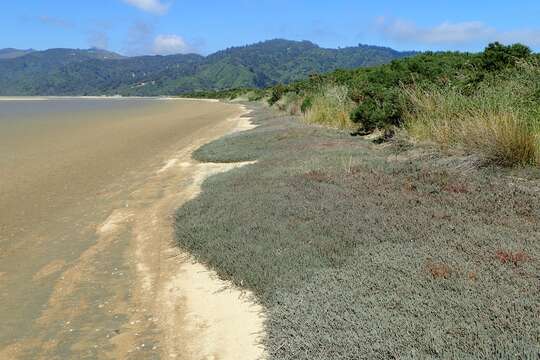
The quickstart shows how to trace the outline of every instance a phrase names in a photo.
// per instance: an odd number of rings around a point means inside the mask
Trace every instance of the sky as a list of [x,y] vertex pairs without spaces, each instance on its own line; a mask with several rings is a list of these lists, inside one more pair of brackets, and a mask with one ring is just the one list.
[[275,38],[312,41],[321,46],[335,48],[365,44],[387,46],[400,50],[449,50],[480,51],[490,42],[497,41],[505,43],[520,42],[540,51],[540,0],[490,0],[414,1],[384,0],[372,1],[334,0],[82,0],[2,0],[0,6],[0,48],[31,48],[41,50],[49,48],[81,48],[98,47],[131,56],[147,54],[199,53],[204,55],[233,46],[244,45]]

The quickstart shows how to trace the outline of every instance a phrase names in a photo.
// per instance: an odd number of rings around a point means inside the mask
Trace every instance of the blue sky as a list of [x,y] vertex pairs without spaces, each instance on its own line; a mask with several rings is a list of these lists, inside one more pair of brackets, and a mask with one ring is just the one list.
[[206,54],[232,46],[241,45],[274,38],[284,38],[296,40],[310,40],[324,47],[339,47],[352,46],[362,43],[388,46],[401,50],[481,50],[488,42],[498,40],[505,43],[522,42],[536,50],[540,50],[540,1],[496,1],[480,1],[471,0],[415,1],[381,0],[375,1],[331,0],[223,0],[219,1],[197,0],[3,0],[0,6],[0,48],[7,47],[44,49],[55,47],[86,48],[96,46],[129,55],[182,53],[191,52]]

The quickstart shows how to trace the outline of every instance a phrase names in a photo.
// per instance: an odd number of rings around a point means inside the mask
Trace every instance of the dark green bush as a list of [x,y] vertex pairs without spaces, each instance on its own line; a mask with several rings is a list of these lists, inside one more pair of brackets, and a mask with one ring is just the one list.
[[312,103],[313,101],[311,96],[307,96],[303,101],[301,105],[301,111],[302,113],[306,113],[312,106]]
[[271,89],[270,98],[268,99],[268,103],[271,107],[273,105],[280,100],[284,93],[287,92],[287,88],[283,85],[279,84],[277,85]]
[[494,71],[501,70],[509,66],[514,66],[517,61],[526,59],[531,56],[531,50],[527,46],[520,44],[516,44],[508,46],[503,45],[497,42],[489,44],[481,56],[481,68],[488,71]]
[[383,88],[379,86],[371,88],[367,91],[364,98],[351,113],[351,120],[357,123],[361,123],[363,130],[371,131],[377,128],[381,128],[387,125],[398,125],[401,118],[402,106],[399,94],[397,90]]

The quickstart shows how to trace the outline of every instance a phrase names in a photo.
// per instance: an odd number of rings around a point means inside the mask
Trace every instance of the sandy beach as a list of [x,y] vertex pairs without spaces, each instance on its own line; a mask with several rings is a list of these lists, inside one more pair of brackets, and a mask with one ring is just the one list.
[[174,358],[179,359],[243,359],[237,354],[247,347],[246,358],[259,358],[263,351],[255,346],[256,334],[262,330],[261,309],[232,289],[222,292],[214,299],[211,295],[227,285],[173,246],[171,215],[178,206],[197,195],[201,181],[210,174],[229,169],[229,165],[201,166],[191,159],[191,152],[203,144],[246,125],[245,110],[234,104],[192,101],[158,101],[141,106],[76,112],[52,113],[22,122],[0,120],[0,319],[0,359],[65,359],[69,358],[130,359]]

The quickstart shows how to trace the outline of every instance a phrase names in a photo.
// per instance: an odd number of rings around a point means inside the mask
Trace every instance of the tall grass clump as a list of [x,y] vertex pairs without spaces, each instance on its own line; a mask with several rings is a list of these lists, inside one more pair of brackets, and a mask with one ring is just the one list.
[[316,93],[310,97],[310,106],[305,111],[305,118],[308,123],[318,124],[341,129],[349,129],[355,126],[349,117],[354,105],[348,94],[348,90],[347,86],[329,85],[323,87]]
[[276,102],[275,105],[279,110],[284,111],[292,115],[299,115],[301,112],[301,107],[303,99],[301,96],[293,92],[289,92],[282,95],[281,99]]
[[404,113],[406,126],[415,138],[434,141],[445,147],[461,147],[470,152],[478,152],[491,162],[504,166],[540,164],[540,107],[538,102],[540,95],[540,68],[538,64],[524,63],[514,69],[487,81],[472,94],[464,94],[460,89],[449,86],[424,88],[414,87],[405,88],[404,91],[409,102],[409,110]]

